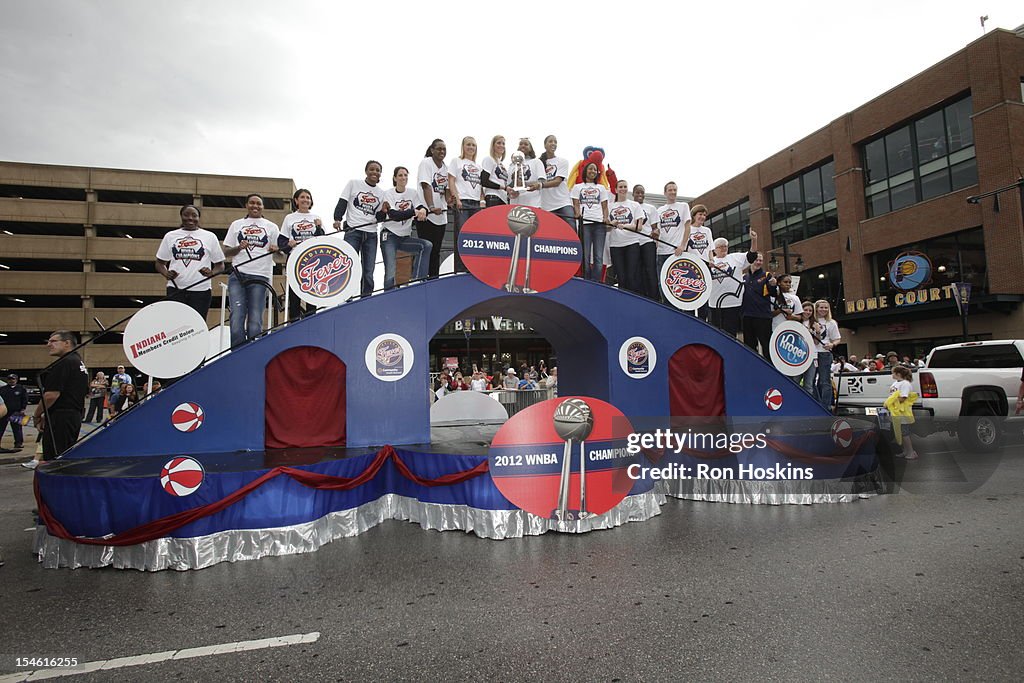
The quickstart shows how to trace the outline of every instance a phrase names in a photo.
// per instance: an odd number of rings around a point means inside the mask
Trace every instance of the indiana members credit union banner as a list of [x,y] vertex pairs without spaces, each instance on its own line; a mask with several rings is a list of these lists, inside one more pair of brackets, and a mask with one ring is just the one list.
[[360,288],[361,267],[358,252],[339,235],[329,235],[306,240],[295,246],[287,261],[286,270],[288,284],[294,294],[307,303],[320,307],[338,305],[359,294]]
[[626,470],[643,456],[627,452],[627,440],[633,429],[627,418],[612,405],[591,397],[553,398],[534,405],[516,414],[495,435],[488,453],[491,475],[498,489],[511,502],[526,511],[543,518],[561,522],[572,522],[608,512],[625,498],[634,483]]
[[459,235],[457,249],[465,265],[478,280],[496,289],[512,293],[528,294],[549,291],[562,285],[575,275],[581,263],[582,248],[578,237],[565,221],[551,213],[535,208],[523,206],[496,206],[479,211],[462,226]]
[[202,316],[189,306],[179,302],[163,301],[146,306],[133,316],[126,327],[123,336],[123,349],[131,365],[145,374],[159,378],[170,378],[182,376],[199,366],[206,357],[209,348],[208,329]]

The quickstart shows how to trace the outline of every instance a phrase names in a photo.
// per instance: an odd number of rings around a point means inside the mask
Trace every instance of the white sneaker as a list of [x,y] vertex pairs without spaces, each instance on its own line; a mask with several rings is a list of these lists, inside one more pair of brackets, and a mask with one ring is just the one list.
[[33,460],[27,462],[21,463],[21,466],[27,469],[31,470],[35,470],[38,466],[38,461],[33,459]]

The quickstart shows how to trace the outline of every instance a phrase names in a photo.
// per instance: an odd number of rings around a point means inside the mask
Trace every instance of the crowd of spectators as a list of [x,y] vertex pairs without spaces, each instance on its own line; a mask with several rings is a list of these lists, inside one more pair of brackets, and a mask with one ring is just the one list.
[[549,371],[542,360],[539,365],[528,365],[524,362],[520,364],[518,372],[514,367],[505,367],[501,370],[490,374],[480,369],[474,364],[469,380],[458,368],[452,369],[445,367],[438,372],[433,380],[432,390],[439,399],[448,393],[458,391],[478,391],[483,392],[497,390],[516,391],[557,390],[557,368],[553,367]]

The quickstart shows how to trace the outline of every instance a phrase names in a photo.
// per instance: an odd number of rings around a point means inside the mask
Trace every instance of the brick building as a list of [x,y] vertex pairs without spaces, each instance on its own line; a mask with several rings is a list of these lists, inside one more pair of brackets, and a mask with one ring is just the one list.
[[859,355],[889,351],[921,355],[937,344],[961,339],[962,331],[952,285],[958,281],[972,284],[968,318],[969,338],[1024,338],[1024,223],[1022,215],[1023,188],[1001,193],[997,207],[991,198],[968,204],[968,198],[1016,183],[1024,170],[1024,34],[996,29],[930,68],[696,198],[710,209],[713,234],[729,238],[733,250],[749,245],[746,227],[757,230],[768,262],[800,275],[800,299],[830,299],[850,352]]

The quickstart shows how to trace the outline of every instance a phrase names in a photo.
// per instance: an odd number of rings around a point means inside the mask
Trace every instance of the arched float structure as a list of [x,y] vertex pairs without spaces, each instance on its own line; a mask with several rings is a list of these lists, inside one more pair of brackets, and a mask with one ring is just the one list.
[[[529,325],[552,344],[559,360],[559,392],[563,395],[587,395],[612,403],[628,416],[670,416],[670,359],[682,348],[695,345],[707,347],[720,357],[726,415],[749,418],[826,417],[830,414],[789,379],[741,343],[695,317],[609,286],[575,278],[552,292],[529,295],[504,295],[464,274],[402,288],[338,306],[275,331],[195,371],[136,408],[131,419],[118,420],[82,442],[64,456],[69,459],[265,450],[265,369],[278,355],[297,347],[321,348],[338,358],[346,367],[346,446],[421,445],[430,442],[428,387],[428,344],[433,335],[452,319],[500,315]],[[383,332],[401,335],[411,344],[415,359],[408,374],[399,381],[383,382],[373,375],[365,360],[369,343]],[[658,353],[655,369],[644,379],[634,379],[620,369],[619,354],[623,342],[637,335],[649,340]],[[186,401],[202,405],[206,419],[201,431],[179,433],[168,418],[174,407]],[[763,398],[770,389],[778,389],[784,397],[779,410],[770,409]]]
[[[411,520],[431,529],[467,531],[486,538],[520,537],[553,530],[579,532],[612,527],[656,516],[667,495],[738,502],[799,503],[851,500],[881,491],[877,459],[866,433],[837,457],[823,458],[796,451],[782,442],[750,461],[769,466],[773,460],[814,462],[826,479],[800,492],[778,488],[779,482],[730,482],[696,491],[640,479],[622,502],[608,512],[568,524],[531,515],[508,501],[494,485],[486,456],[430,453],[428,344],[433,335],[452,319],[498,315],[527,324],[552,343],[559,361],[559,394],[593,397],[608,402],[637,423],[684,412],[757,422],[796,423],[832,418],[815,400],[750,349],[695,317],[612,287],[575,278],[545,294],[505,294],[463,273],[409,286],[337,306],[276,330],[201,367],[87,437],[57,461],[36,470],[36,492],[42,524],[37,529],[36,550],[45,567],[110,566],[151,570],[200,568],[220,562],[312,551],[331,540],[361,533],[387,519]],[[383,334],[409,342],[402,375],[383,382],[371,343]],[[299,437],[307,432],[267,418],[290,388],[303,393],[304,403],[289,402],[288,421],[314,410],[319,435],[310,442]],[[654,365],[642,379],[626,373],[619,361],[626,340],[640,336],[657,353]],[[192,494],[181,498],[169,476],[184,455],[205,471],[205,478]],[[707,401],[680,401],[680,395],[696,391]],[[715,463],[736,462],[735,454],[725,453]],[[292,388],[287,375],[303,373]],[[701,372],[689,372],[691,363],[702,363]],[[342,442],[347,451],[327,452]],[[820,437],[831,448],[827,428]],[[768,392],[782,401],[766,401]],[[185,411],[185,423],[173,416]]]

